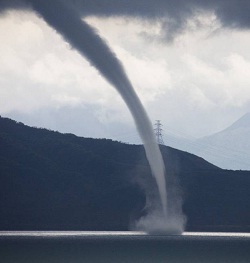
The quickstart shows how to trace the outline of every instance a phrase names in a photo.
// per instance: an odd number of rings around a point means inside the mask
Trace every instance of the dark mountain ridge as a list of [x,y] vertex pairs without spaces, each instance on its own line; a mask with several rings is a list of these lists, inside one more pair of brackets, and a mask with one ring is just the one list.
[[[105,139],[80,138],[72,134],[62,134],[58,132],[41,129],[33,128],[6,118],[0,118],[0,230],[127,230],[133,220],[139,217],[145,205],[146,200],[145,191],[154,184],[142,145],[129,145],[114,141]],[[167,180],[170,187],[177,182],[184,198],[183,209],[188,218],[187,225],[187,230],[240,231],[248,231],[250,223],[250,197],[248,191],[250,184],[250,172],[232,171],[223,170],[194,155],[168,147],[162,145],[161,149],[166,167]]]

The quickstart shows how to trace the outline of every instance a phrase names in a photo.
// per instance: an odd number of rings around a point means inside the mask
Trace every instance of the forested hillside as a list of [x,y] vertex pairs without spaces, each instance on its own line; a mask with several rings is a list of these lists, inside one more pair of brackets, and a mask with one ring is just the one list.
[[[128,230],[132,222],[140,216],[145,206],[147,188],[154,184],[142,145],[129,145],[106,139],[81,138],[71,134],[64,134],[44,129],[33,128],[6,118],[0,118],[0,230]],[[250,196],[248,190],[250,186],[250,172],[232,171],[223,170],[194,155],[168,147],[162,146],[161,149],[166,166],[166,172],[169,188],[177,181],[184,200],[183,208],[188,219],[187,224],[187,230],[240,231],[250,231]]]

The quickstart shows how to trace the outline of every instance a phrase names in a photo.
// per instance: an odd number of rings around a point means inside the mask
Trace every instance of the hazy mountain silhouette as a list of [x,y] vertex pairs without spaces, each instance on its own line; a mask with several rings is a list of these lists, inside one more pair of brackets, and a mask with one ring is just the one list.
[[237,129],[241,128],[239,129],[245,128],[250,129],[250,112],[248,113],[247,113],[238,120],[233,123],[232,125],[225,129],[225,131],[228,131]]
[[221,131],[217,133],[197,139],[193,138],[191,139],[186,136],[182,137],[173,135],[167,135],[166,145],[185,151],[187,151],[203,158],[213,164],[219,167],[224,169],[239,170],[250,170],[250,113],[247,113],[228,127]]
[[[58,132],[28,127],[21,123],[5,118],[0,118],[0,230],[127,230],[131,222],[141,215],[146,201],[145,192],[149,188],[154,189],[154,184],[142,145],[130,145],[106,139],[95,139],[78,137],[72,134],[62,134]],[[184,200],[183,209],[188,218],[187,225],[187,230],[219,230],[248,231],[250,223],[250,198],[249,194],[250,180],[250,172],[223,170],[194,155],[168,147],[162,145],[161,149],[166,166],[168,186],[171,194],[172,186],[178,184]]]
[[242,117],[227,128],[222,131],[212,135],[199,139],[188,145],[186,145],[186,150],[204,158],[210,162],[220,167],[225,169],[244,170],[250,170],[250,113],[247,113]]

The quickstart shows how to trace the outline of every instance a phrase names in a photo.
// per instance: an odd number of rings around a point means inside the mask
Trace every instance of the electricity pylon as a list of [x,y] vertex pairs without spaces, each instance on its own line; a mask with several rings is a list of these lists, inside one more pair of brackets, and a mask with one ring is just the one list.
[[154,129],[156,137],[156,140],[158,144],[160,144],[164,145],[163,136],[162,137],[162,132],[163,128],[162,130],[162,125],[160,121],[161,120],[156,120],[156,123],[154,124],[155,128]]

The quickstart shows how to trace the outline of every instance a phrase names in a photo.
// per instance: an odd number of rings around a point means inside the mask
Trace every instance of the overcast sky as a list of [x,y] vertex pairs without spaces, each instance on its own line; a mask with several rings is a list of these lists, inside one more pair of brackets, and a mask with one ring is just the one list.
[[[144,105],[153,123],[157,119],[161,120],[165,132],[186,137],[201,137],[223,129],[250,110],[250,57],[249,4],[245,1],[206,1],[133,1],[126,5],[126,1],[85,1],[75,0],[76,6],[81,12],[84,20],[96,29],[99,34],[116,54],[122,63],[137,93]],[[4,2],[0,1],[2,8],[0,20],[0,115],[12,118],[30,125],[58,130],[62,132],[71,132],[81,136],[92,137],[105,137],[135,143],[138,139],[129,111],[117,92],[86,59],[81,56],[54,30],[50,27],[30,9],[22,8],[3,8]]]

